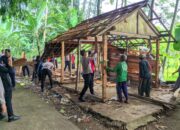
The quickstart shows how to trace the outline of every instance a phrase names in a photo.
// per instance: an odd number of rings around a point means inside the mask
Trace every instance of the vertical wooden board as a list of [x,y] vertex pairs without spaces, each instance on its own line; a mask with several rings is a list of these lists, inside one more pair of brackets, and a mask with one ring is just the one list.
[[78,82],[80,82],[80,51],[81,47],[80,49],[81,44],[80,43],[80,39],[78,42],[77,55],[77,65],[76,78],[76,79],[75,89],[77,92]]
[[65,62],[64,64],[65,60],[64,49],[64,41],[62,41],[61,44],[61,82],[65,81],[64,80],[64,68]]
[[115,25],[116,30],[113,31],[125,33],[136,34],[147,35],[156,36],[156,34],[154,32],[145,20],[144,19],[146,18],[143,18],[141,12],[137,11],[139,10],[136,11],[132,14],[122,21]]
[[[139,34],[145,34],[146,35],[156,36],[156,34],[154,33],[154,31],[151,29],[151,27],[148,25],[148,23],[144,20],[145,18],[144,18],[141,15],[139,15]],[[140,13],[141,14],[141,13]]]
[[136,23],[136,32],[138,35],[139,31],[139,13],[137,11]]
[[160,44],[159,43],[159,39],[157,39],[156,42],[156,66],[155,70],[156,68],[155,77],[155,87],[159,87],[159,50]]
[[80,82],[81,76],[80,71],[81,73],[82,68],[81,59],[80,50],[81,52],[81,45],[82,47],[80,40],[78,42],[79,44],[78,49],[78,53],[79,57],[78,55],[79,67],[78,74],[79,78],[78,76],[78,82]]
[[101,50],[102,50],[101,47],[102,44],[98,44],[98,57],[97,55],[98,59],[98,70],[100,74],[100,78],[102,81],[102,78],[101,73],[102,75],[101,63],[100,63],[102,58],[101,55],[102,57]]
[[103,56],[102,71],[102,97],[104,101],[106,98],[106,91],[107,77],[106,69],[107,65],[107,52],[108,40],[107,42],[108,38],[107,40],[107,35],[103,35]]
[[135,20],[136,22],[137,11],[135,11],[135,12],[125,19],[119,23],[115,25],[116,30],[114,30],[118,32],[131,33],[136,34],[136,27],[137,29],[136,25]]

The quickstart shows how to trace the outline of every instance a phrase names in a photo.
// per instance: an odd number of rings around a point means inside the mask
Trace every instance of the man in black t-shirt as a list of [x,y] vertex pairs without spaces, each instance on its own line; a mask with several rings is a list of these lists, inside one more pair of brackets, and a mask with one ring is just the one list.
[[13,68],[12,63],[13,59],[12,58],[10,49],[5,49],[5,56],[4,54],[1,58],[1,61],[5,66],[8,70],[11,80],[12,83],[12,87],[15,88],[15,69]]
[[[12,87],[11,80],[9,76],[9,70],[1,64],[0,65],[0,76],[2,80],[3,85],[5,92],[5,99],[7,110],[8,118],[8,122],[12,122],[13,121],[18,120],[21,118],[18,116],[14,115],[13,111],[12,102]],[[4,117],[0,111],[0,120],[4,118]]]
[[139,94],[140,96],[144,96],[144,92],[146,96],[146,97],[150,97],[151,81],[151,72],[150,74],[151,68],[147,60],[146,61],[146,56],[144,55],[140,55],[139,70],[140,83],[139,86]]

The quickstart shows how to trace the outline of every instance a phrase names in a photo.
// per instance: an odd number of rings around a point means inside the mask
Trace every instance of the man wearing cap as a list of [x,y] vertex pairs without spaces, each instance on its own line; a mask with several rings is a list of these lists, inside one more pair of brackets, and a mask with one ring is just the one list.
[[139,64],[139,76],[140,80],[139,87],[138,91],[140,96],[144,96],[144,92],[146,96],[146,97],[150,97],[151,81],[151,72],[150,74],[151,68],[147,60],[146,59],[146,55],[143,54],[139,56],[140,61]]

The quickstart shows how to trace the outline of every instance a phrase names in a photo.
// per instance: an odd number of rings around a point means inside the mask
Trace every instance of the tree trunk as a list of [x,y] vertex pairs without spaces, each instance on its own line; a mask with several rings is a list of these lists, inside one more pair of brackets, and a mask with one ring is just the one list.
[[101,5],[101,0],[98,0],[97,3],[97,16],[100,15],[101,11],[100,7]]
[[[150,19],[154,18],[153,17],[153,12],[150,8],[149,14],[148,14]],[[151,8],[154,9],[154,0],[151,0]]]
[[40,50],[40,49],[39,36],[37,32],[36,34],[36,38],[37,48],[39,56],[41,55]]
[[118,7],[118,0],[116,0],[116,10]]
[[90,18],[91,10],[91,0],[89,2],[88,12],[87,17],[88,18]]
[[[175,6],[173,18],[171,24],[169,32],[172,33],[173,28],[175,23],[175,18],[176,20],[177,13],[179,2],[179,0],[176,0],[176,5]],[[165,56],[163,61],[162,68],[162,74],[164,74],[165,65],[166,63],[167,57]],[[167,54],[169,51],[170,45],[171,37],[169,36],[167,45],[166,52]]]
[[46,0],[46,4],[45,17],[45,23],[43,35],[43,43],[47,42],[46,41],[46,29],[48,16],[48,0]]
[[94,6],[93,11],[94,17],[97,16],[97,8],[98,0],[94,0],[95,2],[94,1]]
[[127,0],[124,0],[124,6],[127,6]]
[[121,7],[125,6],[124,5],[124,0],[122,0],[121,3]]
[[73,0],[73,7],[77,9],[79,12],[79,0]]
[[84,0],[83,3],[83,8],[82,10],[85,14],[86,4],[87,0]]

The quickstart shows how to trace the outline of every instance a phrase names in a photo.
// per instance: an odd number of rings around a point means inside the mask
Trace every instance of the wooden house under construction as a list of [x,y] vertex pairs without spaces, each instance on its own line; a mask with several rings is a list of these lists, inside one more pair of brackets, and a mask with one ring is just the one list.
[[[61,64],[61,68],[64,68],[64,58],[66,54],[68,54],[77,48],[78,63],[77,64],[77,72],[75,89],[77,90],[80,74],[80,52],[82,44],[93,44],[97,49],[97,62],[98,66],[101,66],[102,80],[102,98],[105,99],[106,97],[106,88],[108,76],[105,68],[108,64],[107,61],[110,61],[109,64],[111,66],[115,65],[117,61],[116,56],[120,53],[124,53],[128,55],[128,65],[129,69],[128,72],[130,80],[138,80],[138,58],[139,52],[136,53],[138,46],[146,46],[149,50],[148,54],[150,54],[152,49],[153,44],[156,48],[156,55],[154,56],[154,60],[152,60],[153,69],[155,86],[158,86],[159,62],[159,48],[161,43],[166,42],[167,37],[171,37],[172,40],[175,41],[175,39],[164,25],[153,9],[149,6],[147,1],[143,1],[131,5],[108,12],[81,22],[81,23],[53,39],[46,44],[42,57],[61,57],[62,61]],[[149,18],[144,11],[144,8],[150,9],[152,11],[153,17]],[[154,26],[154,21],[159,22],[165,30],[159,31],[155,25]],[[64,81],[64,69],[61,69],[61,79],[60,83]]]

